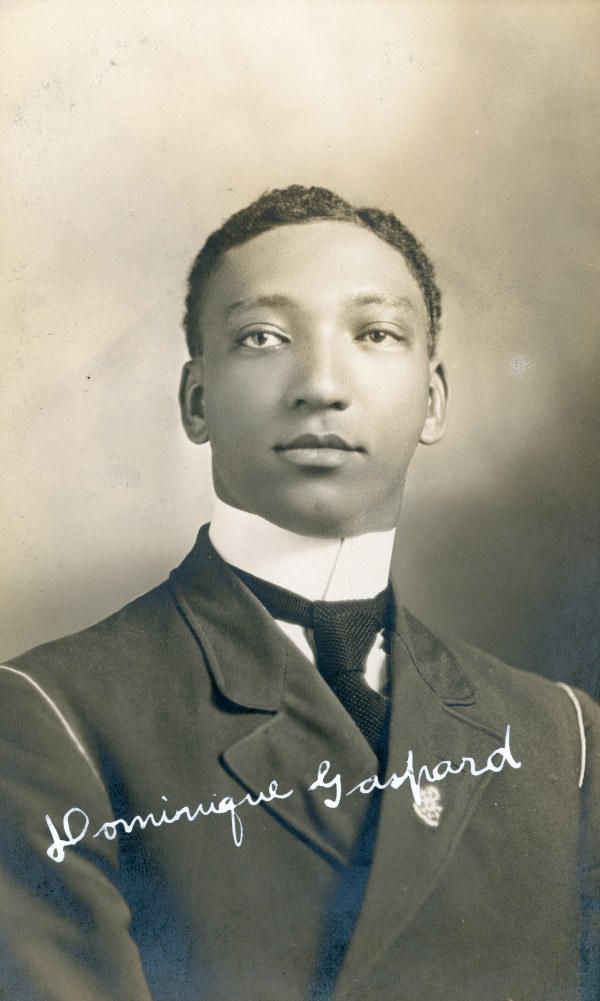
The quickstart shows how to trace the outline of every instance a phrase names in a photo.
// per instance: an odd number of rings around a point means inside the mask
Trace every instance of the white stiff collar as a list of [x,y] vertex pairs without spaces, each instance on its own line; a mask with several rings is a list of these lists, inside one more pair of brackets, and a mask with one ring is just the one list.
[[314,538],[290,532],[256,515],[236,509],[217,499],[209,533],[212,544],[225,561],[255,576],[302,595],[311,600],[353,600],[372,597],[387,586],[395,534],[393,530],[340,539]]

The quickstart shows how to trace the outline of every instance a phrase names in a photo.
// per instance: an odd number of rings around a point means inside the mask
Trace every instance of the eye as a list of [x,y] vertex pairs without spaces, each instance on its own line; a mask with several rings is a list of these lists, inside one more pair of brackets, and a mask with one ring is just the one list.
[[357,340],[377,346],[392,346],[396,343],[401,342],[405,339],[399,330],[393,330],[381,327],[374,327],[362,332],[357,338]]
[[281,334],[271,330],[263,328],[258,328],[247,332],[238,339],[238,343],[243,346],[256,350],[270,348],[276,348],[287,342],[287,339]]

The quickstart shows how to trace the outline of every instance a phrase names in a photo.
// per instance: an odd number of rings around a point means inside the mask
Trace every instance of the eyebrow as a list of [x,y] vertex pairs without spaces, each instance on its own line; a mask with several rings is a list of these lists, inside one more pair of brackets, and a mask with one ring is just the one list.
[[354,306],[380,305],[385,307],[398,309],[415,313],[416,307],[413,301],[409,298],[405,296],[395,296],[383,295],[379,293],[365,293],[353,296],[347,301],[349,305]]
[[[352,306],[362,306],[377,305],[416,313],[417,309],[413,301],[405,296],[391,296],[373,292],[371,293],[362,293],[351,296],[345,301],[345,305]],[[231,315],[241,310],[264,306],[284,308],[297,306],[296,301],[282,294],[266,294],[254,297],[237,300],[227,306],[227,314]]]
[[231,315],[241,310],[248,309],[259,306],[282,307],[287,307],[295,305],[294,301],[285,295],[277,294],[261,295],[249,298],[237,300],[227,306],[227,314]]

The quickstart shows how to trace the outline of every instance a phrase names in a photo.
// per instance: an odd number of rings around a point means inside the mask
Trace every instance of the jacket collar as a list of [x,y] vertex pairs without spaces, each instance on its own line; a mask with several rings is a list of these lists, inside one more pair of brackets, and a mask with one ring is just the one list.
[[477,692],[473,680],[467,676],[457,659],[447,646],[404,608],[400,607],[396,615],[395,633],[405,647],[413,666],[418,672],[423,680],[446,706],[471,706],[477,702]]
[[276,711],[281,705],[285,675],[286,654],[289,641],[275,625],[266,610],[217,553],[208,537],[208,525],[203,525],[192,551],[170,576],[170,586],[176,602],[202,646],[215,684],[226,699],[240,706],[255,710]]
[[[215,683],[227,699],[241,706],[261,711],[276,711],[281,707],[285,678],[285,666],[289,651],[289,639],[274,625],[271,617],[214,549],[206,525],[201,528],[192,551],[170,577],[176,600],[204,649]],[[397,583],[390,577],[396,605],[395,633],[407,650],[413,665],[429,688],[448,706],[474,705],[477,691],[451,651],[399,604]]]

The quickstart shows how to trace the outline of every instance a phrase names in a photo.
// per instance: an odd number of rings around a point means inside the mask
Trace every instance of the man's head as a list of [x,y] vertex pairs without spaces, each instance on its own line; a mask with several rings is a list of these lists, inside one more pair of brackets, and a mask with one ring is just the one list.
[[398,517],[406,473],[416,445],[438,441],[444,432],[446,393],[444,373],[433,352],[440,316],[440,299],[432,267],[416,239],[395,218],[373,209],[355,209],[329,191],[296,187],[270,194],[233,216],[207,242],[192,267],[185,325],[192,358],[184,370],[181,391],[182,415],[187,434],[195,442],[211,441],[215,489],[223,500],[300,534],[339,537],[392,528]]

